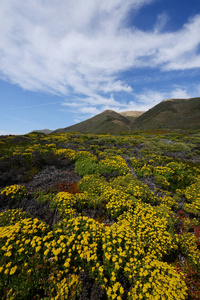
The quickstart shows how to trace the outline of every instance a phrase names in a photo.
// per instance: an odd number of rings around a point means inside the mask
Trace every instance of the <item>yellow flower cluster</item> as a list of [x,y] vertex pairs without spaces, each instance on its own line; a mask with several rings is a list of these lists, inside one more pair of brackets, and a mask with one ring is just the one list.
[[125,218],[128,221],[130,230],[134,231],[136,235],[137,239],[143,246],[144,251],[145,255],[161,259],[165,255],[170,253],[170,251],[176,249],[176,246],[171,235],[168,231],[168,221],[165,217],[149,204],[142,204],[138,203],[135,208],[133,213],[129,212],[122,214],[118,219],[118,224],[123,224]]
[[136,169],[140,168],[142,165],[142,164],[139,160],[134,157],[133,156],[130,160],[133,168]]
[[24,219],[28,217],[28,214],[20,209],[11,209],[0,213],[0,226],[4,226],[13,225],[22,219]]
[[54,153],[57,155],[63,155],[70,160],[75,161],[76,157],[76,152],[75,150],[67,149],[57,149],[53,151],[55,152]]
[[144,184],[139,181],[136,180],[132,180],[128,185],[126,191],[126,193],[128,193],[132,195],[139,200],[141,200],[147,203],[153,203],[157,202],[157,198],[154,195],[152,191],[151,192],[147,185]]
[[109,185],[103,177],[100,177],[96,175],[86,175],[79,181],[78,186],[81,191],[86,191],[90,194],[95,194],[99,196],[102,194]]
[[75,196],[74,195],[67,192],[60,192],[54,197],[53,201],[58,208],[59,211],[61,215],[65,218],[69,218],[75,215],[76,214],[76,210],[72,208],[75,206],[76,202]]
[[99,260],[98,257],[98,253],[104,229],[104,226],[94,220],[87,217],[78,216],[78,217],[69,219],[69,220],[64,219],[62,222],[58,223],[54,231],[55,232],[53,240],[45,242],[45,247],[44,256],[53,258],[52,260],[63,264],[65,273],[70,272],[75,265],[79,270],[85,269],[90,272],[94,272],[96,265]]
[[57,294],[55,297],[51,298],[51,300],[55,300],[66,299],[75,300],[76,298],[80,293],[82,285],[80,281],[78,276],[74,274],[70,274],[68,277],[63,279],[63,280],[56,282],[56,286]]
[[87,151],[78,151],[76,155],[76,160],[83,160],[92,159],[96,160],[96,156]]
[[97,173],[103,174],[104,173],[117,173],[117,175],[125,175],[128,173],[130,173],[130,171],[124,159],[120,156],[111,156],[105,159],[100,161],[97,168]]
[[[17,293],[23,298],[23,293],[27,293],[29,289],[25,290],[25,281],[23,280],[19,282],[18,277],[22,277],[28,280],[30,279],[30,274],[34,274],[35,278],[31,284],[31,280],[29,284],[34,286],[35,282],[39,280],[38,274],[34,266],[41,265],[43,258],[43,237],[47,235],[47,239],[52,237],[47,234],[49,227],[44,223],[39,221],[38,219],[26,218],[24,214],[19,210],[15,212],[14,210],[10,210],[9,215],[12,215],[10,225],[5,226],[0,228],[0,270],[1,274],[0,278],[0,287],[4,286],[5,287],[9,286],[13,288],[12,296]],[[5,219],[3,215],[4,214],[8,216],[7,212],[1,213],[0,220]],[[44,273],[45,269],[41,268]],[[16,223],[12,222],[16,219]],[[17,218],[17,213],[19,214]]]
[[157,183],[158,184],[167,189],[175,189],[181,185],[186,186],[195,180],[195,175],[199,175],[199,171],[196,167],[192,168],[186,164],[181,162],[174,162],[172,158],[169,158],[165,156],[154,155],[150,155],[140,160],[135,158],[131,158],[131,163],[137,175],[142,177],[154,175]]
[[197,216],[199,214],[200,210],[200,178],[198,177],[195,183],[191,185],[186,188],[184,193],[185,193],[186,198],[188,202],[190,202],[191,203],[186,203],[184,204],[184,208],[186,212],[191,213]]
[[134,260],[126,264],[125,271],[130,281],[133,285],[133,289],[128,293],[128,299],[131,300],[133,299],[140,300],[138,299],[156,300],[168,299],[179,300],[187,298],[187,288],[185,282],[182,280],[183,274],[178,274],[174,268],[166,263],[156,260],[152,260],[151,257],[146,256],[145,258],[140,261]]
[[149,176],[153,174],[153,167],[151,165],[147,165],[146,162],[143,167],[141,167],[138,171],[137,169],[137,174],[142,177]]
[[115,219],[121,214],[125,211],[129,211],[128,210],[132,211],[137,201],[134,197],[132,197],[128,194],[123,192],[116,189],[112,189],[110,188],[105,191],[102,196],[105,198],[106,202],[109,202],[106,204],[106,208],[109,213],[113,219]]
[[193,234],[189,233],[186,232],[181,235],[177,235],[176,237],[180,252],[187,258],[187,260],[193,264],[196,269],[200,270],[200,251],[198,247],[198,242],[197,238]]
[[5,195],[3,196],[8,197],[14,200],[15,201],[19,201],[26,197],[28,194],[25,187],[20,185],[14,184],[16,185],[12,185],[5,188],[0,191],[0,195]]
[[178,209],[179,205],[178,204],[174,198],[168,195],[164,195],[161,199],[160,197],[160,203],[167,206],[171,208]]

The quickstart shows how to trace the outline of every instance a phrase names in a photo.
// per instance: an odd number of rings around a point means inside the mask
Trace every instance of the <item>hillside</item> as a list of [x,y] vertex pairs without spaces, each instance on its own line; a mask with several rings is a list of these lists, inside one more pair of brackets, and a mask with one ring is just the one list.
[[63,132],[98,133],[111,133],[130,132],[135,130],[162,129],[200,129],[200,98],[199,98],[181,99],[170,99],[164,100],[152,108],[145,112],[143,111],[127,111],[118,113],[112,110],[107,110],[91,118],[79,123],[65,128],[61,128],[53,131],[57,133]]
[[125,117],[131,121],[134,122],[136,119],[137,118],[143,114],[144,113],[146,112],[144,111],[123,111],[125,112],[120,112],[119,114]]
[[163,101],[152,108],[137,118],[134,123],[134,127],[138,129],[156,129],[160,128],[179,129],[200,129],[200,98],[199,98],[181,99],[168,99]]
[[128,132],[133,130],[133,125],[132,121],[120,114],[114,111],[110,110],[105,110],[105,111],[91,118],[77,124],[64,128],[58,129],[54,132],[60,133],[58,132],[73,132],[92,133],[113,133],[124,132]]

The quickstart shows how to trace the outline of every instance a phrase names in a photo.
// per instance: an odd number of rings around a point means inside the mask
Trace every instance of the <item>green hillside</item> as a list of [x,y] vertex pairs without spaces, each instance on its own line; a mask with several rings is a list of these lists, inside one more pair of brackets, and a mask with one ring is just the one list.
[[125,117],[111,110],[105,110],[105,111],[91,118],[77,124],[64,128],[58,129],[54,132],[60,133],[59,132],[73,132],[92,133],[112,133],[127,132],[132,131],[133,127],[132,128],[133,124],[132,121]]
[[200,98],[182,99],[173,99],[165,100],[160,103],[149,110],[137,118],[134,123],[134,127],[138,129],[161,129],[165,128],[170,129],[200,129]]
[[107,110],[91,118],[77,124],[64,128],[56,129],[55,133],[75,132],[86,133],[112,133],[131,132],[136,130],[161,129],[200,129],[200,97],[195,98],[185,99],[172,99],[164,100],[146,112],[136,111],[129,111],[118,113],[112,110]]

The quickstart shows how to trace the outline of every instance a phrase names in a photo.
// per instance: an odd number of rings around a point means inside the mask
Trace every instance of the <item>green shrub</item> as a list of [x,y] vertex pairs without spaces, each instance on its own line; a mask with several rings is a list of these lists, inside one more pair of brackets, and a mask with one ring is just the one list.
[[97,170],[97,166],[96,159],[91,158],[93,159],[77,160],[75,163],[75,170],[79,176],[83,176],[82,177],[89,174],[95,174]]
[[124,159],[120,156],[112,156],[100,161],[98,165],[97,172],[97,173],[105,175],[114,174],[115,174],[115,176],[125,175],[128,173],[130,173],[130,171]]

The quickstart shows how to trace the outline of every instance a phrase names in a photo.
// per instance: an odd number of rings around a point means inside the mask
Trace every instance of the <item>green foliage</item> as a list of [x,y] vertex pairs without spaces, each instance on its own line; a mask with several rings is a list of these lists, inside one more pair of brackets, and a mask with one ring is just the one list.
[[[76,189],[61,190],[47,193],[40,190],[32,196],[46,209],[51,208],[61,220],[51,227],[19,209],[8,210],[0,213],[0,292],[2,300],[41,299],[78,299],[83,296],[87,283],[83,286],[80,280],[82,274],[86,274],[91,282],[97,287],[88,297],[103,294],[102,299],[108,300],[149,299],[187,299],[187,283],[189,299],[196,300],[195,294],[199,286],[191,275],[197,276],[200,269],[199,239],[200,235],[199,214],[200,185],[199,180],[200,170],[196,161],[188,163],[180,160],[181,155],[188,161],[191,148],[198,147],[199,135],[177,132],[142,132],[119,135],[76,134],[72,133],[64,134],[41,135],[34,133],[23,138],[5,137],[0,140],[0,181],[2,185],[0,203],[3,208],[7,200],[16,207],[28,194],[24,186],[8,183],[6,178],[11,178],[14,182],[16,175],[11,176],[6,170],[11,170],[17,175],[22,174],[27,181],[47,166],[52,165],[65,171],[65,166],[70,165],[70,172],[75,172],[82,177]],[[178,272],[181,268],[185,274]],[[88,151],[78,151],[85,148]]]
[[97,160],[96,156],[91,154],[90,152],[84,151],[79,151],[76,156],[75,169],[78,174],[78,175],[83,176],[89,174],[94,174],[96,173],[97,165]]
[[125,175],[126,174],[130,172],[128,167],[125,161],[122,157],[118,156],[112,156],[110,157],[100,161],[97,168],[97,173],[104,174],[104,175],[108,174],[115,174],[115,176]]
[[86,175],[80,180],[78,184],[78,188],[82,191],[86,191],[90,193],[94,193],[98,195],[99,195],[104,192],[106,186],[108,186],[108,184],[104,178],[97,175]]
[[75,171],[76,171],[78,175],[82,176],[90,174],[95,174],[96,172],[97,166],[96,159],[87,159],[83,160],[77,160],[75,163]]
[[190,152],[192,147],[194,147],[194,145],[192,144],[187,144],[183,142],[172,142],[169,140],[157,140],[159,141],[151,142],[147,141],[144,146],[142,151],[147,154],[154,154],[161,155],[165,152],[179,152],[181,151],[186,152]]
[[38,189],[37,193],[36,191],[34,195],[36,199],[38,202],[38,203],[46,205],[48,202],[51,205],[55,195],[53,194],[55,193],[46,193],[40,189],[39,191]]

